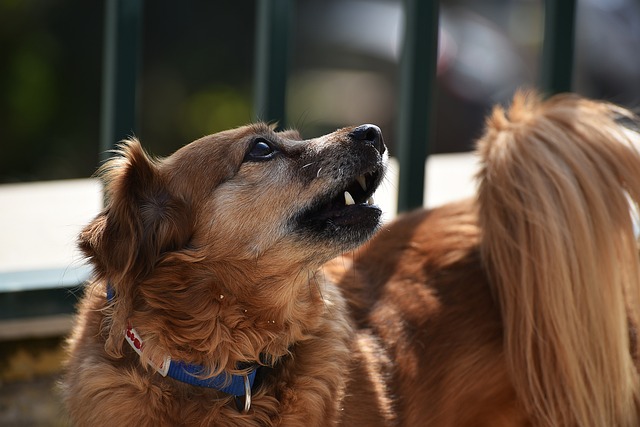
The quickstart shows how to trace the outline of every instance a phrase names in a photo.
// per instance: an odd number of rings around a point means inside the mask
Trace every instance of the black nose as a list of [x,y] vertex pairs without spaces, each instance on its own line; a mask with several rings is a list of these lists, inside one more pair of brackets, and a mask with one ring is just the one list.
[[365,124],[357,127],[352,130],[349,134],[354,141],[363,142],[371,145],[379,151],[382,156],[386,149],[383,140],[381,131],[379,127],[371,124]]

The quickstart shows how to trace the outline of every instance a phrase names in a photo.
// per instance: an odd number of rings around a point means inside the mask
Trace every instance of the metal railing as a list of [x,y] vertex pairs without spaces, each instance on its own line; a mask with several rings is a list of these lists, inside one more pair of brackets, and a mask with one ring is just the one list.
[[143,17],[143,0],[106,0],[105,5],[105,24],[103,66],[102,110],[100,140],[100,155],[103,161],[109,154],[109,150],[114,147],[114,143],[137,132],[137,115],[138,79],[141,57],[141,33]]
[[[434,132],[434,107],[437,58],[439,11],[439,1],[404,0],[405,30],[400,68],[398,111],[398,156],[400,167],[400,179],[398,191],[398,211],[406,211],[423,205],[425,165]],[[135,102],[139,30],[142,20],[142,0],[108,0],[105,50],[104,107],[102,133],[103,149],[109,148],[111,144],[135,131]],[[257,0],[256,61],[254,81],[254,118],[276,122],[282,127],[286,126],[285,101],[291,51],[292,18],[295,4],[294,0]],[[546,0],[545,5],[545,25],[541,72],[540,90],[548,94],[569,91],[571,87],[574,54],[575,0]]]
[[[399,146],[400,181],[398,192],[398,211],[405,211],[423,206],[425,163],[434,129],[434,115],[435,79],[437,62],[438,26],[438,1],[404,0],[405,8],[405,24],[404,47],[401,65],[400,121],[398,142]],[[575,0],[546,0],[545,5],[544,40],[542,56],[540,89],[543,93],[550,94],[570,91],[573,71],[575,12]]]

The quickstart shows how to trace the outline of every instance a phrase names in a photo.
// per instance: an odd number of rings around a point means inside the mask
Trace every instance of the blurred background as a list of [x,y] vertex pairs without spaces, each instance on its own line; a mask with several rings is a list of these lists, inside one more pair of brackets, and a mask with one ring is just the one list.
[[[0,183],[87,177],[93,173],[98,162],[103,48],[104,2],[75,0],[1,0],[0,5],[0,140]],[[204,0],[190,0],[180,3],[157,0],[144,2],[138,136],[152,153],[163,156],[201,135],[251,122],[256,1],[213,2]],[[299,128],[308,138],[344,125],[371,122],[379,124],[392,147],[397,116],[398,70],[403,20],[401,0],[296,0],[293,52],[287,95],[288,125]],[[518,86],[532,87],[537,83],[543,26],[543,2],[539,0],[442,0],[438,73],[436,136],[431,152],[469,151],[482,126],[482,118],[492,104],[506,101]],[[577,10],[574,91],[590,97],[604,98],[633,107],[640,99],[640,4],[633,0],[578,0]]]
[[[99,164],[105,2],[77,0],[0,0],[0,192],[4,185],[90,177]],[[256,10],[257,1],[155,0],[144,2],[140,66],[138,126],[135,132],[149,152],[162,157],[200,136],[254,121],[253,111]],[[404,21],[402,0],[296,0],[294,14],[293,50],[286,96],[287,126],[298,128],[305,137],[313,137],[347,125],[374,122],[381,127],[393,156],[398,122],[399,66]],[[482,130],[483,118],[492,104],[506,102],[517,87],[533,87],[538,84],[544,23],[543,0],[441,0],[440,35],[437,74],[435,134],[430,153],[468,152]],[[573,90],[583,95],[612,101],[632,108],[640,104],[640,3],[636,0],[581,0],[577,1]],[[60,363],[62,337],[55,334],[38,339],[0,333],[0,425],[67,425],[53,388]],[[5,224],[1,231],[18,224]],[[0,211],[12,208],[0,205]]]

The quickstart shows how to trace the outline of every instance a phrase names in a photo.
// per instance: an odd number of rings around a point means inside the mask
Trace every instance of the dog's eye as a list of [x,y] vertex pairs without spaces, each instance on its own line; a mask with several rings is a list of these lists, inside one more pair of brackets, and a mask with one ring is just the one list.
[[249,151],[245,156],[244,161],[263,161],[271,159],[277,152],[277,150],[270,142],[263,138],[256,138],[253,142]]

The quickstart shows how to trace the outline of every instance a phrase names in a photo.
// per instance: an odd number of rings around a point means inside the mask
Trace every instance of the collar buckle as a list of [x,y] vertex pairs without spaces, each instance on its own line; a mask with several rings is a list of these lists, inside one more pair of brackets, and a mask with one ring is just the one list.
[[244,403],[242,406],[242,396],[235,396],[237,410],[243,414],[247,414],[250,409],[252,401],[251,402],[252,395],[251,384],[249,379],[247,375],[244,375],[244,386],[245,390],[244,399]]

